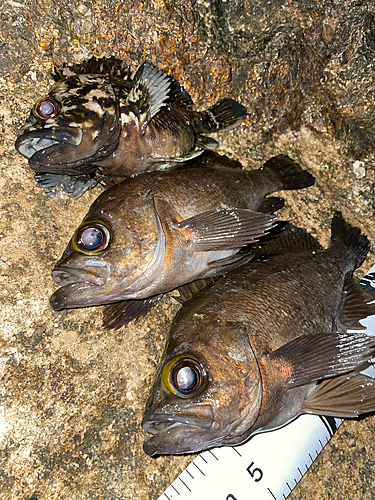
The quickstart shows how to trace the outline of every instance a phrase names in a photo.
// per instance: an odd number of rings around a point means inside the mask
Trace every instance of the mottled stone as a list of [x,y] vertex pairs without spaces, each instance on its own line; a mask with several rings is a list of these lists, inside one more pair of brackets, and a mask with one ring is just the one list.
[[[0,132],[1,136],[0,191],[0,269],[1,295],[0,378],[0,499],[8,500],[156,499],[192,458],[172,457],[149,458],[141,451],[144,434],[140,427],[144,405],[170,323],[179,306],[169,295],[147,317],[116,332],[102,331],[102,308],[55,312],[49,307],[48,298],[55,289],[49,273],[76,226],[99,191],[87,192],[79,201],[50,198],[36,186],[27,162],[14,151],[15,136],[31,106],[50,86],[49,70],[65,61],[80,61],[93,55],[121,57],[135,68],[146,58],[172,74],[185,85],[198,105],[210,104],[224,95],[233,95],[249,108],[249,118],[244,126],[219,138],[222,151],[242,161],[246,168],[255,168],[273,154],[288,153],[316,176],[317,185],[299,193],[285,193],[286,206],[281,215],[311,232],[327,245],[332,212],[339,208],[350,222],[359,226],[375,242],[374,205],[375,161],[373,144],[375,127],[374,86],[375,7],[372,1],[302,0],[247,1],[159,0],[85,0],[77,3],[65,0],[5,0],[0,6]],[[321,456],[290,496],[291,500],[340,499],[369,500],[375,498],[374,416],[343,424]],[[362,269],[364,273],[375,259],[373,250]],[[352,166],[365,165],[364,177]]]

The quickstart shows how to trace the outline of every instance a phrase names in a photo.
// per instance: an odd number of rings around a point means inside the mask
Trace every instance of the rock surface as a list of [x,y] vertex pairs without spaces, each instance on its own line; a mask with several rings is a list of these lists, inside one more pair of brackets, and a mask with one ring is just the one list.
[[[254,168],[274,154],[287,153],[316,175],[317,185],[300,193],[283,193],[287,204],[281,215],[312,232],[325,245],[329,240],[329,223],[335,209],[340,209],[351,223],[360,226],[375,243],[374,204],[375,160],[373,147],[375,124],[374,89],[375,7],[372,1],[327,0],[230,0],[147,0],[83,0],[78,2],[47,0],[5,0],[0,6],[0,106],[1,160],[0,168],[1,244],[0,429],[0,499],[46,500],[85,499],[155,499],[190,461],[191,457],[148,458],[142,451],[143,432],[140,427],[143,408],[169,325],[179,306],[168,296],[149,316],[114,333],[101,330],[101,308],[53,312],[47,302],[54,289],[49,272],[99,190],[85,194],[79,201],[49,197],[36,186],[27,162],[14,151],[15,136],[33,104],[50,86],[49,70],[58,64],[86,59],[92,55],[121,57],[135,69],[146,58],[172,74],[188,89],[197,105],[208,105],[229,94],[248,106],[249,118],[243,127],[220,137],[222,151],[242,161],[247,168]],[[373,445],[375,417],[345,423],[289,498],[293,500],[341,499],[368,500],[375,498],[375,451]],[[369,269],[375,258],[372,250],[360,274]]]

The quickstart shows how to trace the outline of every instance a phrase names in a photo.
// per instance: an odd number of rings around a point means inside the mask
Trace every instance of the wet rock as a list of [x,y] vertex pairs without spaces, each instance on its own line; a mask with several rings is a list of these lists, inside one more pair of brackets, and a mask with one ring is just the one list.
[[[300,193],[283,193],[287,204],[281,216],[310,230],[324,244],[328,244],[331,213],[340,208],[351,223],[360,226],[375,243],[374,206],[375,161],[374,154],[374,77],[375,9],[372,1],[301,0],[249,1],[158,0],[142,1],[84,0],[76,3],[65,0],[4,1],[0,8],[0,130],[1,137],[0,190],[1,333],[0,340],[0,497],[6,499],[156,499],[192,458],[172,457],[148,458],[142,451],[143,432],[140,427],[143,408],[169,325],[179,306],[169,296],[145,319],[113,333],[101,330],[102,308],[53,312],[47,302],[54,289],[49,272],[65,247],[70,235],[99,191],[88,192],[78,201],[47,197],[35,184],[26,162],[13,150],[16,133],[35,101],[51,86],[50,69],[65,62],[78,62],[93,55],[122,57],[134,70],[146,58],[172,74],[186,87],[198,105],[209,104],[226,95],[236,97],[248,107],[249,117],[245,126],[220,137],[220,150],[242,161],[246,168],[255,168],[272,155],[286,152],[316,175],[317,185]],[[292,500],[329,498],[337,500],[347,497],[364,500],[375,498],[373,433],[374,417],[344,423],[320,459],[291,495]],[[362,270],[367,270],[375,260],[373,250]]]

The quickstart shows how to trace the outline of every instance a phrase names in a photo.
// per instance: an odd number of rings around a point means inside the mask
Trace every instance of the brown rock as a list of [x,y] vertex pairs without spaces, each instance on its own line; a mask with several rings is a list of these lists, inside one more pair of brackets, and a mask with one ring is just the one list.
[[[155,499],[190,461],[191,457],[148,458],[142,451],[143,433],[140,426],[144,404],[171,319],[179,306],[169,297],[144,319],[115,333],[101,330],[101,308],[53,312],[47,301],[54,289],[49,272],[98,191],[85,194],[79,201],[50,198],[34,185],[33,175],[25,162],[14,150],[15,135],[33,104],[50,86],[49,69],[63,62],[84,60],[92,55],[122,57],[135,69],[146,58],[169,72],[185,85],[198,105],[212,103],[220,97],[231,94],[249,108],[248,124],[220,138],[222,151],[242,161],[248,169],[256,167],[273,154],[287,153],[315,174],[318,185],[300,193],[284,193],[287,205],[281,216],[311,231],[324,245],[328,242],[330,220],[334,209],[341,209],[347,219],[360,227],[375,241],[374,210],[375,157],[373,148],[375,112],[373,107],[374,81],[375,8],[373,2],[294,0],[278,1],[141,1],[85,0],[81,2],[42,0],[26,2],[7,0],[0,7],[0,124],[2,161],[0,165],[1,249],[0,425],[0,498],[5,500],[126,499]],[[371,499],[375,497],[374,416],[358,421],[344,423],[318,461],[293,492],[290,499]],[[372,251],[362,271],[367,270],[375,260]]]

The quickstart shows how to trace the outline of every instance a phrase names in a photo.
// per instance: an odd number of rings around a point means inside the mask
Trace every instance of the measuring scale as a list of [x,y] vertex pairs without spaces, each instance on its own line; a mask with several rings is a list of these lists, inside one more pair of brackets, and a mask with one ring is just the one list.
[[[234,447],[213,448],[198,455],[157,500],[284,500],[298,483],[342,423],[341,419],[330,417],[311,415],[302,415],[280,429],[256,435],[244,444]],[[369,292],[375,294],[375,265],[359,282]],[[361,320],[361,324],[367,328],[366,334],[375,335],[375,315]],[[375,378],[375,367],[371,366],[362,373]]]

